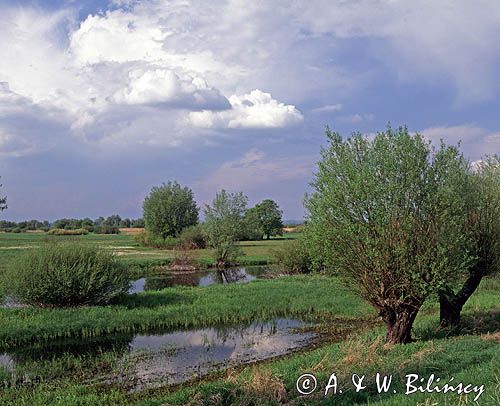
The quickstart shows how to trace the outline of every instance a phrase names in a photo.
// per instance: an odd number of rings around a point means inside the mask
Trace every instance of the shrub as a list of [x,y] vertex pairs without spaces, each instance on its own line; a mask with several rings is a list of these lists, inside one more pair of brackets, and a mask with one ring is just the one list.
[[72,307],[76,306],[104,304],[119,295],[127,292],[130,284],[129,279],[122,265],[117,260],[112,253],[90,245],[74,242],[66,243],[48,243],[38,248],[28,251],[11,262],[2,276],[2,284],[4,293],[21,303],[43,307]]
[[146,229],[134,236],[135,241],[140,245],[145,247],[149,247],[163,249],[175,248],[175,247],[179,246],[180,242],[179,238],[169,237],[163,238],[150,233]]
[[20,233],[23,231],[19,228],[17,227],[12,229],[12,233]]
[[198,225],[190,226],[183,230],[180,236],[180,243],[183,247],[188,248],[197,249],[201,249],[205,248],[207,244],[205,236],[203,232],[203,226],[200,224],[196,224]]
[[76,235],[87,235],[89,232],[85,229],[77,229],[73,230],[67,229],[52,229],[48,231],[49,236],[50,235],[57,235],[61,236]]
[[96,234],[119,234],[120,232],[119,228],[114,226],[106,225],[102,225],[98,226],[94,226],[93,228],[93,232]]
[[289,273],[307,273],[311,272],[313,266],[312,261],[306,246],[302,240],[293,240],[273,251],[274,262],[275,262],[280,270]]

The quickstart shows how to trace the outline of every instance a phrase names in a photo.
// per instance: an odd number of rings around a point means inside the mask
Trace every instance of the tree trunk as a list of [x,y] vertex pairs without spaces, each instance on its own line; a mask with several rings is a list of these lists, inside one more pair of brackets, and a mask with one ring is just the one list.
[[444,328],[456,326],[460,323],[460,314],[464,305],[469,298],[475,291],[479,285],[484,274],[482,264],[478,262],[471,270],[469,276],[460,290],[455,294],[452,289],[446,288],[439,292],[440,310],[440,326]]
[[449,296],[445,294],[440,294],[439,298],[440,304],[440,326],[443,328],[454,326],[457,326],[460,322],[460,315],[462,308],[462,306],[457,305],[453,299]]
[[407,305],[405,306],[399,306],[395,309],[386,309],[380,313],[386,324],[387,333],[386,338],[386,343],[391,344],[399,344],[411,342],[411,330],[416,316],[421,305]]

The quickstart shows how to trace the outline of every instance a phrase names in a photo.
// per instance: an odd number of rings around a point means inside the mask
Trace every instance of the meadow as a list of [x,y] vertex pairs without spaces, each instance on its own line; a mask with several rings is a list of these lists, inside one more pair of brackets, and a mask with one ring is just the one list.
[[[168,265],[179,254],[173,249],[158,249],[140,246],[131,234],[92,234],[77,236],[51,236],[44,233],[0,233],[0,270],[11,259],[28,249],[37,247],[49,241],[75,241],[97,245],[105,249],[113,251],[121,261],[127,264],[131,270],[139,274],[147,272],[150,267],[158,265]],[[281,237],[276,237],[269,240],[251,241],[243,241],[239,243],[244,255],[238,258],[238,262],[242,265],[264,265],[272,261],[272,250],[280,247],[288,241],[297,237],[298,233],[290,232]],[[213,251],[209,249],[198,249],[189,251],[190,256],[199,268],[208,268],[213,262]]]
[[[500,402],[499,374],[500,370],[498,293],[500,282],[498,277],[485,278],[464,309],[462,326],[454,329],[439,330],[439,306],[434,296],[430,298],[418,314],[413,333],[415,341],[406,345],[384,346],[384,327],[372,307],[336,277],[315,274],[283,276],[240,284],[215,285],[204,287],[179,286],[127,295],[106,306],[54,309],[25,307],[0,309],[0,353],[11,354],[18,360],[12,371],[0,367],[0,403],[16,405],[115,405],[282,404],[460,405],[473,404],[474,393],[466,395],[418,392],[405,396],[404,376],[411,373],[424,377],[434,374],[445,381],[453,377],[456,382],[483,384],[485,388],[478,405],[496,405]],[[208,326],[246,325],[257,320],[272,320],[281,317],[314,321],[314,330],[321,338],[312,345],[284,356],[231,368],[194,379],[182,384],[132,391],[124,384],[133,365],[124,361],[123,352],[136,333],[180,330]],[[140,247],[130,235],[90,235],[52,238],[76,239],[114,251],[136,274],[156,272],[155,264],[167,264],[175,258],[175,252]],[[44,243],[46,234],[0,234],[0,252],[2,263],[26,250]],[[246,256],[240,258],[243,263],[271,263],[273,250],[291,241],[297,235],[287,234],[283,238],[241,243]],[[39,351],[62,339],[81,344],[111,340],[109,345],[90,352],[66,352],[59,354]],[[296,391],[295,380],[305,372],[315,374],[321,387],[313,394],[305,397]],[[379,393],[374,389],[376,372],[393,375],[395,392]],[[332,372],[337,374],[343,394],[323,396],[321,392]],[[348,382],[352,373],[365,374],[367,389],[357,393]],[[210,263],[211,250],[195,250],[193,253],[199,266]]]

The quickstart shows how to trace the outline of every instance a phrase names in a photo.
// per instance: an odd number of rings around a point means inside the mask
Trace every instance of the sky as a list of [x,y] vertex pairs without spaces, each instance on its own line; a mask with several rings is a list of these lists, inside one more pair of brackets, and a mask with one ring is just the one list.
[[348,137],[354,130],[369,134],[402,124],[436,142],[458,143],[471,162],[500,151],[500,4],[497,0],[412,0],[362,0],[252,1],[234,0],[190,1],[184,0],[0,1],[0,184],[0,196],[7,196],[9,209],[0,213],[0,219],[15,220],[105,216],[116,213],[124,217],[141,217],[143,200],[152,187],[173,179],[192,188],[199,206],[211,201],[217,190],[244,191],[251,205],[270,197],[279,203],[286,219],[300,219],[304,215],[303,200],[325,142],[325,126]]

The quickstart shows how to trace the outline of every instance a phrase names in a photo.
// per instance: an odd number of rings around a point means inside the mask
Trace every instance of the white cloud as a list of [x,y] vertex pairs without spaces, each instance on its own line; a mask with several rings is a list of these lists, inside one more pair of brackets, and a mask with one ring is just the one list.
[[272,98],[271,94],[256,89],[247,94],[240,96],[234,95],[229,98],[231,105],[231,110],[217,112],[205,110],[200,112],[191,112],[189,117],[191,122],[194,126],[206,128],[280,128],[292,126],[298,124],[304,120],[303,116],[299,110],[293,105],[286,105]]
[[[334,94],[336,100],[343,101],[366,82],[366,75],[371,75],[372,65],[361,64],[359,69],[343,66],[337,50],[354,39],[369,56],[407,81],[428,80],[432,83],[452,82],[461,101],[485,100],[499,92],[500,80],[497,74],[500,64],[500,8],[496,1],[481,0],[477,3],[423,0],[410,3],[390,0],[366,0],[334,2],[319,0],[296,2],[249,2],[241,0],[215,0],[211,2],[178,0],[113,0],[114,10],[88,16],[80,23],[77,10],[69,9],[53,12],[27,7],[5,7],[2,11],[0,62],[0,81],[9,83],[12,92],[26,100],[27,104],[11,103],[14,109],[26,108],[28,118],[36,105],[42,122],[63,122],[67,132],[60,131],[61,137],[78,136],[90,142],[107,138],[114,144],[133,142],[148,144],[180,145],[186,139],[209,135],[197,128],[210,128],[215,130],[248,128],[261,129],[291,127],[305,120],[297,106],[317,105],[317,100],[328,102],[328,95]],[[337,118],[346,122],[370,121],[373,117],[369,113]],[[320,106],[311,112],[339,112],[343,106],[339,103]],[[24,132],[10,121],[8,133]],[[168,132],[161,128],[160,122],[168,127]],[[131,128],[141,133],[133,136]],[[162,114],[175,122],[160,118]],[[23,121],[20,115],[17,126]]]
[[312,109],[311,111],[315,113],[332,112],[337,112],[343,109],[343,105],[339,103],[337,104],[330,105],[326,105],[316,108]]
[[484,128],[471,125],[460,125],[458,126],[441,126],[431,127],[420,131],[421,134],[435,143],[438,143],[441,139],[449,144],[461,144],[461,149],[472,161],[477,160],[486,155],[500,154],[500,132],[493,132]]
[[129,72],[129,76],[130,80],[128,86],[117,91],[114,96],[114,102],[126,104],[150,104],[175,103],[180,106],[207,108],[215,109],[220,108],[228,108],[230,105],[226,98],[217,90],[208,86],[202,78],[185,75],[183,77],[171,70],[163,69],[146,70],[138,69]]

